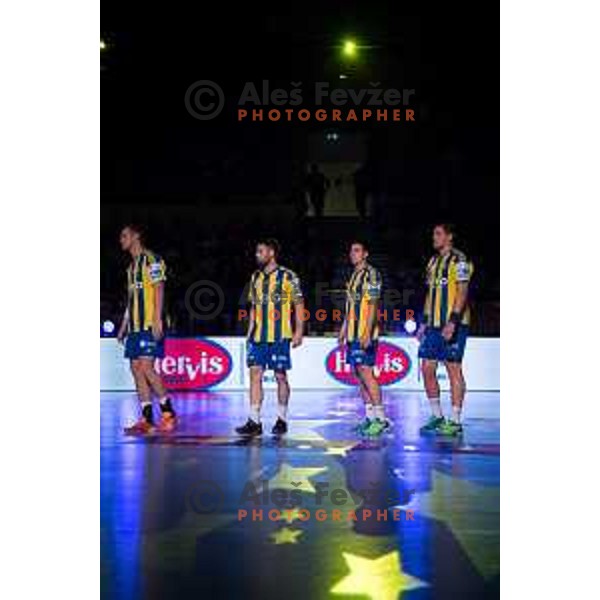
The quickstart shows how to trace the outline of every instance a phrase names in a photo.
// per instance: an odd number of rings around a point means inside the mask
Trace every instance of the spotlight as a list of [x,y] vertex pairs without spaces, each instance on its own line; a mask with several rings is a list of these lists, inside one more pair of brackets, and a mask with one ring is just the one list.
[[105,320],[102,325],[102,329],[105,334],[109,335],[115,332],[115,324],[110,320]]
[[106,49],[107,47],[107,46],[106,42],[102,39],[100,39],[100,50],[102,51]]
[[410,319],[405,322],[404,327],[406,332],[410,335],[414,334],[416,332],[417,328],[417,323],[412,319]]
[[357,47],[356,43],[352,40],[346,40],[343,46],[343,52],[347,57],[351,58],[355,56],[357,51]]

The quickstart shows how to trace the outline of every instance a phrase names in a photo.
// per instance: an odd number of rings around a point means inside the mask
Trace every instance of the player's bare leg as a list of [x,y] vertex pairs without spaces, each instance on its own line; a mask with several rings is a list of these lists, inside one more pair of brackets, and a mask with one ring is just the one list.
[[358,366],[354,366],[353,372],[359,383],[359,389],[361,397],[364,403],[365,410],[364,419],[358,423],[355,429],[356,433],[362,434],[369,426],[371,421],[374,417],[374,409],[368,388],[362,377],[362,374],[359,370]]
[[440,389],[437,377],[437,361],[428,359],[423,359],[421,365],[421,369],[423,377],[425,390],[431,411],[431,416],[429,420],[421,429],[421,433],[430,433],[435,431],[443,421],[443,414],[440,399]]
[[139,433],[147,433],[152,431],[154,424],[152,411],[151,394],[151,390],[144,371],[144,359],[133,359],[130,364],[132,373],[135,383],[138,396],[140,400],[142,417],[138,422],[131,427],[126,428],[126,433],[134,434]]
[[440,389],[437,377],[437,361],[426,359],[422,361],[422,371],[426,394],[432,411],[432,415],[439,418],[443,416],[440,401]]
[[462,370],[462,366],[461,363],[455,362],[446,362],[445,364],[450,381],[452,408],[453,414],[452,421],[459,424],[461,423],[461,417],[465,394],[466,392],[466,385]]
[[360,394],[365,406],[365,415],[368,420],[374,418],[373,405],[370,396],[369,391],[367,387],[360,377],[360,376],[357,372],[356,375],[359,381],[359,386]]
[[287,432],[287,416],[290,393],[290,388],[286,371],[275,371],[275,376],[277,383],[278,413],[278,418],[271,432],[276,435],[282,434]]
[[260,413],[264,397],[263,384],[263,368],[258,366],[253,366],[249,368],[250,378],[250,403],[251,413],[257,418],[253,419],[257,422],[260,422]]
[[362,378],[357,366],[354,366],[353,372],[359,383],[359,391],[365,407],[364,419],[358,423],[355,428],[355,432],[362,434],[369,426],[372,419],[374,419],[374,408],[368,388]]
[[427,398],[431,401],[437,399],[439,405],[440,391],[437,375],[437,361],[425,359],[422,362],[422,371]]
[[358,366],[357,369],[359,376],[368,394],[369,398],[374,406],[381,405],[382,403],[380,387],[375,377],[372,366]]
[[160,400],[167,395],[165,387],[160,376],[154,368],[154,359],[148,358],[140,359],[143,363],[143,371],[152,390]]
[[248,420],[245,425],[236,428],[236,432],[242,435],[254,436],[262,434],[262,427],[260,415],[264,395],[263,388],[263,367],[254,365],[249,368],[250,382],[250,415]]
[[143,363],[143,372],[150,387],[159,400],[161,412],[161,419],[160,428],[164,431],[172,431],[176,424],[176,416],[170,398],[168,397],[166,389],[160,376],[154,368],[154,359],[150,358],[141,359]]
[[366,404],[365,403],[367,420],[365,422],[365,426],[361,428],[361,433],[368,435],[377,436],[384,432],[391,425],[385,416],[380,387],[374,373],[373,367],[361,365],[356,367],[356,373],[361,383],[361,395],[368,400]]

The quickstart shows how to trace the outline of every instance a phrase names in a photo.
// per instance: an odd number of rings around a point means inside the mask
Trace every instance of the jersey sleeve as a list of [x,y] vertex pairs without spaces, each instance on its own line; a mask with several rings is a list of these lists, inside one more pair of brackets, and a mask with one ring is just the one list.
[[301,287],[300,279],[294,272],[290,271],[287,276],[285,281],[284,288],[284,292],[285,296],[291,300],[295,304],[303,300],[303,295]]
[[464,257],[460,257],[455,261],[453,261],[452,267],[455,272],[455,280],[460,283],[468,283],[472,277],[473,271],[473,265],[471,261]]
[[158,258],[154,258],[148,265],[148,274],[150,281],[154,285],[166,281],[166,265],[163,259]]
[[382,285],[382,281],[381,274],[375,269],[371,269],[368,274],[366,282],[364,294],[366,299],[370,301],[379,300],[381,296]]
[[432,257],[428,262],[425,271],[425,282],[427,286],[431,285],[433,277],[433,270],[435,263],[435,257]]

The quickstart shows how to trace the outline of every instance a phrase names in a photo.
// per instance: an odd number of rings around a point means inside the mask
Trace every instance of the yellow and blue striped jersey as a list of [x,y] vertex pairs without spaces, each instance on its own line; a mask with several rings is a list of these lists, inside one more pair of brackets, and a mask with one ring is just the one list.
[[[428,288],[425,305],[424,318],[426,325],[434,327],[443,327],[448,321],[451,315],[457,293],[459,283],[469,283],[474,270],[473,265],[462,252],[453,248],[447,255],[438,254],[432,257],[427,265],[426,278]],[[467,303],[461,316],[461,324],[468,325],[470,321],[470,311]]]
[[263,270],[255,271],[250,281],[249,300],[254,308],[254,318],[251,324],[251,338],[256,342],[266,342],[270,343],[291,338],[293,334],[291,321],[292,305],[302,301],[302,293],[299,278],[294,272],[282,266],[278,266],[268,274]]
[[159,283],[166,281],[166,267],[164,261],[151,251],[144,249],[141,254],[132,261],[127,270],[128,297],[129,327],[129,332],[137,332],[151,329],[156,310],[155,299],[155,286]]
[[[372,266],[368,264],[364,268],[354,271],[346,285],[347,295],[346,305],[347,339],[350,342],[361,339],[367,332],[369,325],[369,313],[378,310],[378,305],[381,295],[382,281],[380,273]],[[378,316],[376,312],[372,322],[371,339],[376,340],[379,334]]]

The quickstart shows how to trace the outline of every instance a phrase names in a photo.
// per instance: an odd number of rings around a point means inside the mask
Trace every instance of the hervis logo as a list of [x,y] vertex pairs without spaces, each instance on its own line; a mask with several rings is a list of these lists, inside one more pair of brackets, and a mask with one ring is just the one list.
[[226,379],[232,368],[232,358],[228,351],[223,347],[215,342],[204,339],[186,339],[168,338],[165,342],[165,354],[163,358],[156,361],[155,366],[167,388],[171,390],[203,390],[214,386]]
[[[411,360],[407,352],[402,348],[388,342],[379,341],[374,370],[379,385],[390,385],[403,379],[409,374],[411,367]],[[346,361],[346,351],[344,347],[338,346],[328,354],[325,365],[328,373],[339,382],[350,385],[358,385],[358,381],[353,373],[352,368]]]

